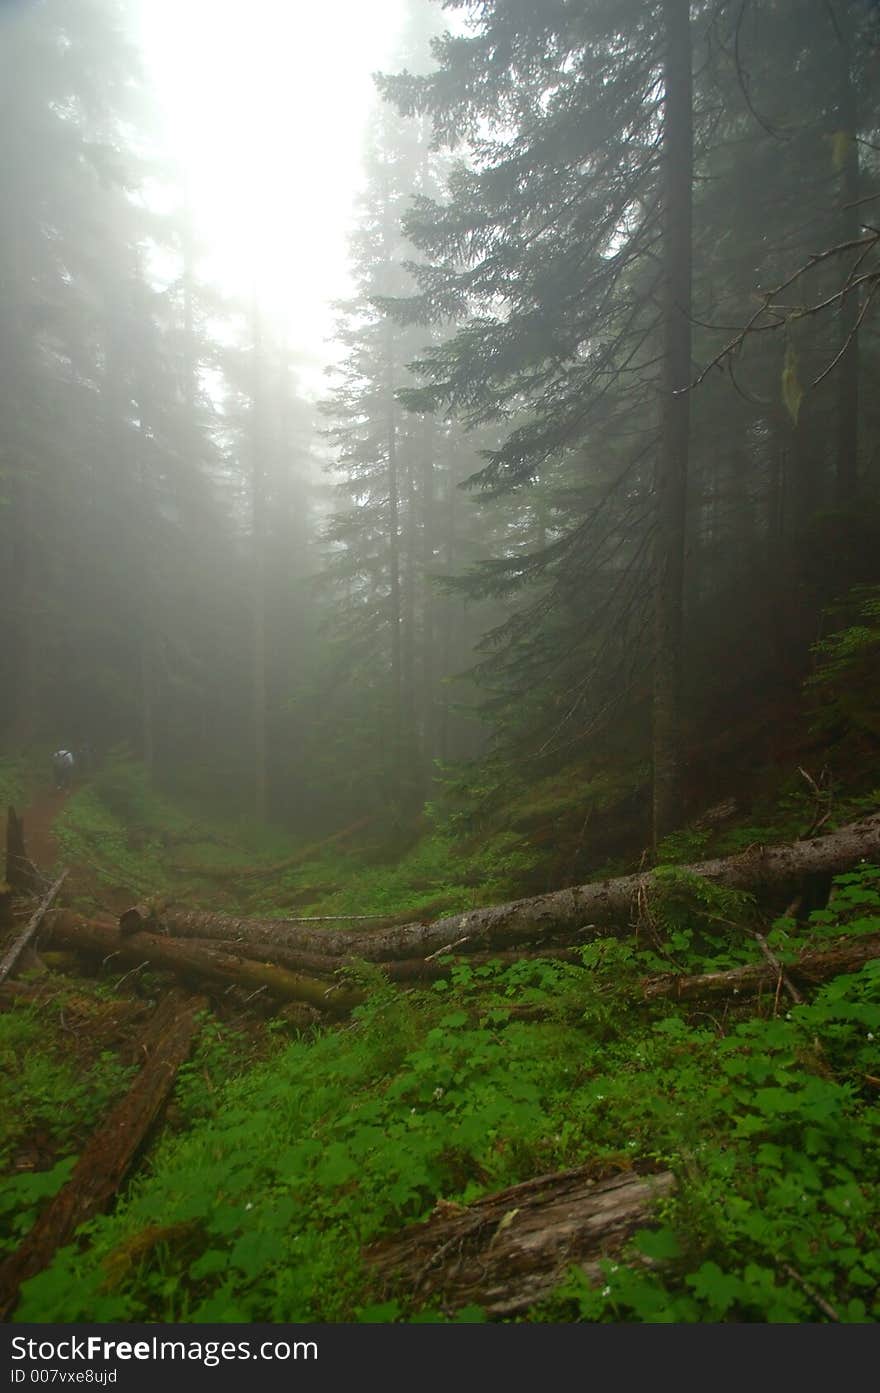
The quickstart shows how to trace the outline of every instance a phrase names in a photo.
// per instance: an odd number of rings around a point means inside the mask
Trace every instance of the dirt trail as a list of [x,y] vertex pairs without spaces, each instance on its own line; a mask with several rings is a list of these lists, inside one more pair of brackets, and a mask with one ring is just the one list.
[[[59,869],[60,851],[53,829],[68,799],[84,786],[81,782],[68,789],[59,790],[49,787],[37,794],[23,812],[24,840],[28,857],[45,877],[49,878]],[[95,867],[88,864],[72,864],[68,861],[70,875],[65,887],[65,897],[69,902],[71,895],[87,895],[95,905],[115,915],[130,906],[137,895],[130,885],[109,886],[103,883]]]
[[70,795],[71,790],[60,790],[48,789],[35,798],[22,814],[26,849],[29,856],[39,869],[48,874],[52,870],[58,858],[58,847],[53,834],[54,823]]

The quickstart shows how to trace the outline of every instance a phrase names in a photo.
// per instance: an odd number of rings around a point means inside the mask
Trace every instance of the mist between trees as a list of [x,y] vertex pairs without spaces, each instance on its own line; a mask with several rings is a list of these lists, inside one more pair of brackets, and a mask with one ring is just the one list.
[[[879,576],[877,367],[880,15],[868,0],[696,0],[411,4],[395,73],[379,77],[350,245],[354,291],[338,308],[337,355],[322,401],[303,385],[302,343],[280,342],[265,302],[228,300],[205,277],[203,252],[171,150],[158,153],[149,98],[121,5],[105,0],[5,5],[0,40],[5,140],[0,155],[2,654],[0,726],[7,749],[79,744],[130,751],[157,782],[316,834],[367,817],[399,831],[450,788],[478,811],[532,776],[623,762],[641,774],[637,835],[662,838],[722,779],[706,753],[706,735],[792,689],[807,671],[823,608]],[[298,131],[290,131],[290,166],[273,177],[295,180]],[[303,217],[321,217],[303,190]]]

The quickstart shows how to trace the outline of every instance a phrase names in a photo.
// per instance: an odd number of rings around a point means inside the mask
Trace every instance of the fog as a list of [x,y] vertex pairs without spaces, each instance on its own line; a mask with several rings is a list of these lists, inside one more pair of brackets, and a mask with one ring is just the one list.
[[[2,153],[3,618],[9,677],[0,694],[0,730],[10,752],[86,744],[106,760],[129,761],[149,785],[299,830],[373,818],[393,836],[413,834],[440,799],[468,824],[543,779],[640,787],[636,835],[656,841],[723,781],[705,733],[802,679],[826,608],[873,579],[877,414],[869,383],[876,359],[877,231],[865,213],[877,195],[876,12],[813,6],[799,28],[774,11],[732,31],[723,5],[673,33],[650,5],[643,26],[594,4],[552,9],[407,0],[322,6],[224,0],[19,0],[3,7],[1,64],[7,142]],[[780,79],[773,55],[795,53]]]
[[[188,1388],[221,1344],[181,1338],[218,1322],[287,1334],[249,1348],[255,1377],[286,1379],[318,1343],[290,1334],[335,1323],[354,1352],[360,1324],[437,1326],[462,1371],[454,1330],[485,1320],[538,1336],[540,1324],[858,1323],[879,1319],[876,1138],[880,853],[880,2],[857,0],[8,0],[0,8],[0,801],[8,810],[0,941],[0,1320],[170,1327]],[[63,1378],[105,1380],[110,1360],[77,1372],[74,1350]]]
[[351,285],[347,240],[353,224],[355,195],[363,186],[364,131],[376,96],[371,74],[389,65],[403,25],[403,0],[343,1],[334,7],[291,3],[286,0],[257,0],[246,7],[229,0],[142,0],[131,18],[158,109],[160,140],[172,155],[189,204],[206,277],[231,294],[248,300],[255,290],[269,323],[297,357],[315,360],[309,385],[320,386],[320,366],[335,357],[331,303],[349,293]]

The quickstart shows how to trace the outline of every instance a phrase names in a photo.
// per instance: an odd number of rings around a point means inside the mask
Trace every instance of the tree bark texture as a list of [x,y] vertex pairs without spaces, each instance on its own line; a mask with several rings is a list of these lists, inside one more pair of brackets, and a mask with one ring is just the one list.
[[368,1265],[375,1271],[381,1291],[387,1296],[399,1289],[427,1304],[437,1303],[448,1314],[468,1305],[478,1305],[492,1317],[512,1317],[551,1295],[573,1266],[580,1266],[592,1283],[601,1280],[600,1259],[615,1255],[638,1229],[648,1224],[657,1201],[675,1191],[675,1178],[667,1171],[644,1176],[627,1172],[598,1182],[588,1166],[532,1179],[464,1207],[441,1202],[430,1219],[369,1247],[364,1254]]

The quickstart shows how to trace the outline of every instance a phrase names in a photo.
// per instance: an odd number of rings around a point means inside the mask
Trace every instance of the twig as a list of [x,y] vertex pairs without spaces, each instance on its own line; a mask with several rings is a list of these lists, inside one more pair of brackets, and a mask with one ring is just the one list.
[[[701,385],[713,368],[720,365],[739,350],[750,335],[785,328],[791,320],[809,317],[827,309],[863,285],[871,285],[871,291],[863,305],[856,329],[864,317],[865,310],[872,300],[880,274],[877,270],[870,270],[855,278],[850,274],[842,287],[824,300],[808,305],[786,305],[773,303],[799,279],[830,258],[841,256],[851,251],[862,252],[859,261],[880,243],[880,234],[871,229],[868,236],[852,239],[809,255],[804,263],[771,290],[760,293],[760,304],[746,322],[738,327],[720,324],[703,326],[721,331],[735,329],[734,336],[702,370],[685,390],[692,390]],[[768,322],[759,323],[763,315],[773,316]],[[831,370],[841,353],[821,376]]]
[[880,284],[880,281],[872,286],[863,303],[856,321],[838,352],[821,373],[811,382],[811,388],[818,386],[833,370],[845,355],[856,336]]
[[798,771],[801,775],[808,783],[817,799],[821,799],[822,795],[821,791],[815,780],[803,766],[798,766]]
[[116,983],[114,989],[118,989],[127,978],[136,974],[149,965],[149,960],[145,960],[144,962],[126,972]]
[[817,1307],[835,1323],[840,1323],[840,1317],[834,1307],[821,1296],[812,1285],[805,1280],[795,1268],[787,1263],[783,1263],[783,1269],[815,1303]]
[[429,962],[444,954],[449,952],[469,941],[471,935],[466,935],[440,948],[423,960]]
[[358,914],[354,915],[332,915],[310,916],[292,916],[284,915],[284,921],[290,923],[330,922],[353,921],[380,921],[398,917],[394,914]]
[[[880,199],[880,193],[874,193],[848,202],[841,205],[842,210],[848,210]],[[857,140],[857,144],[862,142]],[[871,147],[876,149],[877,147]]]
[[763,955],[779,974],[776,997],[776,1002],[778,1006],[779,984],[784,985],[788,993],[796,1004],[803,1004],[803,998],[786,973],[784,968],[780,961],[771,951],[764,937],[759,931],[755,930],[753,935]]
[[814,837],[828,821],[832,811],[833,791],[827,766],[823,767],[817,782],[804,767],[798,765],[798,771],[808,784],[813,794],[817,807],[817,812],[808,830],[803,836],[805,840]]

